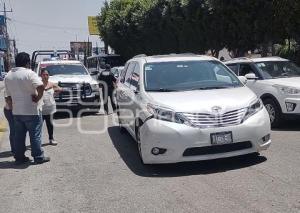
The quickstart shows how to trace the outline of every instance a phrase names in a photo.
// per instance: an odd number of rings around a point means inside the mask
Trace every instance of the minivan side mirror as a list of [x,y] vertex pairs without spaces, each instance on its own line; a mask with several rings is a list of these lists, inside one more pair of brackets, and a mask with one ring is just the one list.
[[244,76],[238,76],[239,80],[244,84],[248,83],[247,82],[247,78]]
[[253,73],[249,73],[245,75],[245,78],[249,80],[256,80],[259,78]]

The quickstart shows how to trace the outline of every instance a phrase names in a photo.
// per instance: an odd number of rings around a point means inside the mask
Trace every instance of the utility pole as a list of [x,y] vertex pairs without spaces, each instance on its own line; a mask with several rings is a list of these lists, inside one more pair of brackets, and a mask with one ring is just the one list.
[[15,57],[18,53],[18,51],[16,47],[16,40],[14,38],[13,40],[14,53]]
[[3,12],[4,14],[4,36],[6,43],[6,58],[5,56],[6,62],[6,69],[7,71],[10,70],[11,63],[11,59],[12,55],[11,52],[10,43],[7,27],[7,13],[9,12],[13,12],[12,9],[8,10],[6,10],[6,5],[4,2],[4,10],[0,12]]

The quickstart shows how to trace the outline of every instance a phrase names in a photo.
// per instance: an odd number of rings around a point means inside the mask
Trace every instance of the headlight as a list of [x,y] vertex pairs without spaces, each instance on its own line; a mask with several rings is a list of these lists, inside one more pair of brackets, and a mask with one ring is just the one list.
[[263,104],[261,100],[259,99],[255,100],[257,101],[252,102],[248,108],[247,107],[247,111],[244,118],[244,121],[261,110],[262,108],[263,110]]
[[274,85],[275,88],[279,90],[280,93],[287,95],[295,95],[300,94],[300,89],[298,88],[285,86],[279,85]]
[[91,84],[91,87],[93,91],[99,91],[99,85],[97,84]]
[[151,114],[152,114],[155,119],[171,122],[179,123],[182,124],[191,125],[187,118],[185,118],[182,114],[174,112],[173,110],[163,107],[150,104],[148,104],[147,107],[147,111]]

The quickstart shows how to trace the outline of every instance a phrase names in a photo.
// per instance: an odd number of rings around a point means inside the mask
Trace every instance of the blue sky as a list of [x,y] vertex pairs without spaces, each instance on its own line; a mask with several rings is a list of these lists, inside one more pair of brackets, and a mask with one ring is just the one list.
[[87,41],[89,37],[90,41],[92,41],[94,46],[96,46],[96,41],[100,47],[102,44],[98,36],[89,36],[88,32],[87,16],[96,16],[99,12],[104,0],[0,0],[0,6],[2,11],[4,1],[8,10],[12,7],[13,13],[8,13],[9,20],[8,21],[8,30],[11,38],[16,39],[18,51],[25,51],[31,54],[34,50],[41,49],[69,49],[69,42],[77,40],[80,41]]

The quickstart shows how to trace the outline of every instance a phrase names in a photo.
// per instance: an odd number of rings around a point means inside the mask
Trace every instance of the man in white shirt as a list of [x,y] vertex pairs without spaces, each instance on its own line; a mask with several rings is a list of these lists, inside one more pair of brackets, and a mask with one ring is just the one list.
[[44,156],[44,152],[41,146],[42,117],[41,110],[42,104],[41,100],[44,91],[44,87],[42,82],[36,73],[29,69],[30,65],[30,58],[29,54],[22,52],[17,55],[15,60],[16,64],[16,68],[13,68],[7,75],[5,79],[5,84],[7,96],[12,102],[12,110],[14,118],[15,136],[14,148],[15,150],[14,156],[17,163],[24,163],[29,161],[29,158],[25,156],[26,146],[26,133],[29,132],[31,147],[31,154],[36,164],[47,162],[51,159]]

